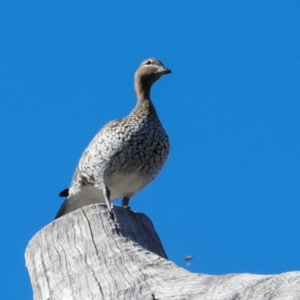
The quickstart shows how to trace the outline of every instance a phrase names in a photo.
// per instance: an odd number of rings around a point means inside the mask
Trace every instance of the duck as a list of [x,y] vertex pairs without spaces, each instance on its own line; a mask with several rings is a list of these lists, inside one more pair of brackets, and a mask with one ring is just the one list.
[[172,72],[160,60],[153,58],[148,58],[141,63],[134,75],[134,88],[136,96],[136,104],[127,117],[111,121],[100,129],[83,153],[76,168],[70,187],[62,191],[59,195],[66,198],[56,215],[55,219],[88,205],[105,202],[110,212],[112,208],[111,201],[122,198],[121,206],[129,209],[129,202],[132,197],[154,180],[163,167],[168,157],[170,149],[170,143],[169,138],[160,120],[150,96],[152,86],[161,77]]

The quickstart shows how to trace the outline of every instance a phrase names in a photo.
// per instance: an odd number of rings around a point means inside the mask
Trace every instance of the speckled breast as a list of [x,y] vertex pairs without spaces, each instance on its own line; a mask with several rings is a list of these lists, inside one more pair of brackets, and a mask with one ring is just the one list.
[[137,173],[148,182],[154,179],[163,166],[168,156],[170,147],[169,139],[158,118],[155,116],[141,121],[140,119],[132,118],[123,124],[119,123],[117,127],[122,126],[122,143],[117,142],[111,155],[109,160],[107,162],[108,164],[105,169],[104,178],[110,177],[114,172],[121,173]]

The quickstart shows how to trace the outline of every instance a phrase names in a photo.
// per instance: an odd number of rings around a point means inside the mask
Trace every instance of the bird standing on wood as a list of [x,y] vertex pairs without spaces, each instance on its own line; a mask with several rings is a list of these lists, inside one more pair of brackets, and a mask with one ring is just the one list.
[[162,168],[168,156],[170,147],[169,139],[160,121],[155,108],[150,98],[150,92],[152,85],[162,76],[172,72],[162,64],[159,60],[150,58],[142,62],[135,74],[134,81],[134,86],[137,98],[136,105],[128,116],[122,119],[114,120],[105,125],[95,136],[82,155],[72,180],[71,187],[62,191],[59,196],[67,197],[58,212],[55,218],[58,218],[70,212],[87,205],[104,202],[111,211],[110,201],[122,197],[122,206],[127,207],[131,198],[154,179]]

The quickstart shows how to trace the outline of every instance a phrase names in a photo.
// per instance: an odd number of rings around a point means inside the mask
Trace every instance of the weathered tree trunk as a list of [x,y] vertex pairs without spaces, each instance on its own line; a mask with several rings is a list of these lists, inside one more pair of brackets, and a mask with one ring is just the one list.
[[228,299],[300,299],[300,272],[292,272],[279,275],[267,275],[233,274],[221,276],[215,276],[191,273],[179,267],[167,259],[166,254],[151,222],[144,214],[136,213],[120,207],[114,207],[114,219],[104,205],[97,204],[85,207],[58,219],[47,226],[34,236],[27,247],[25,257],[31,280],[35,300],[63,300],[118,299],[131,300],[135,299],[148,300],[157,299],[161,300],[168,299],[207,299],[211,300]]

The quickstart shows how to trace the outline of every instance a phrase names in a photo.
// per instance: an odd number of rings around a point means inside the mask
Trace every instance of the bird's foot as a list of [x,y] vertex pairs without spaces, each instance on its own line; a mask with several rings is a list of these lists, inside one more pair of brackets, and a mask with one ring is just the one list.
[[123,197],[121,204],[121,206],[126,208],[130,206],[128,206],[130,198],[128,197]]
[[106,187],[103,188],[105,202],[109,211],[112,212],[112,206],[110,200],[110,194],[111,194],[110,190]]

